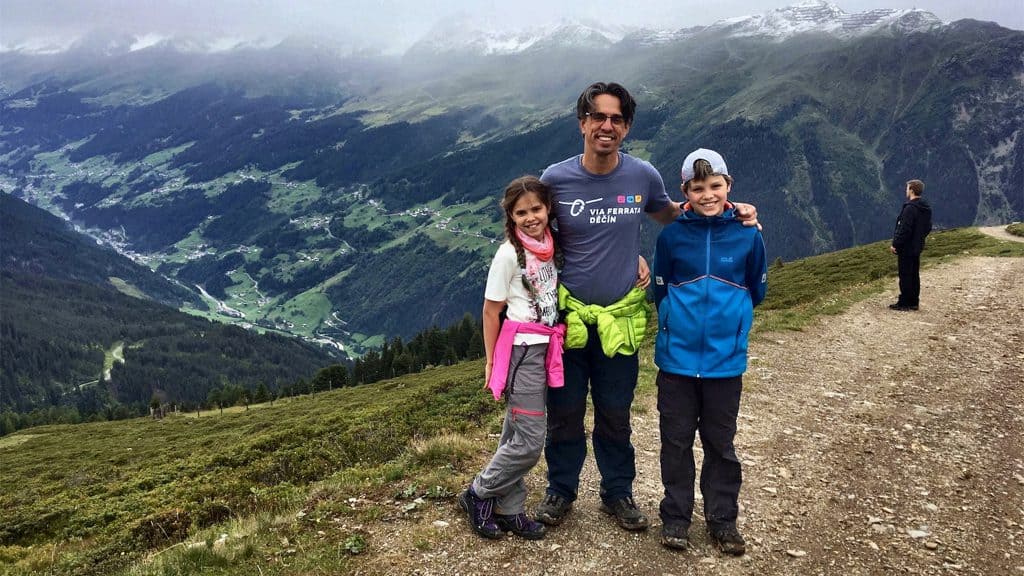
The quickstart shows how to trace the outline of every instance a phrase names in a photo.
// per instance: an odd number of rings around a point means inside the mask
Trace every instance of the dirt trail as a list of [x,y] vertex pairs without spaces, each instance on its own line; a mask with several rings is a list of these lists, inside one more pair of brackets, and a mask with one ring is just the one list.
[[[358,560],[360,573],[446,575],[502,574],[597,575],[877,575],[903,574],[1024,575],[1024,263],[1024,259],[971,257],[923,271],[921,309],[917,312],[894,312],[885,306],[895,299],[894,289],[857,304],[840,316],[827,317],[802,332],[766,334],[753,342],[736,443],[745,468],[739,525],[749,543],[746,557],[723,557],[706,542],[699,498],[688,553],[671,552],[658,545],[657,505],[660,498],[657,413],[652,393],[638,398],[633,424],[639,475],[634,488],[638,504],[652,517],[653,528],[635,535],[618,529],[598,509],[598,475],[589,456],[576,509],[567,521],[538,543],[509,538],[499,542],[483,541],[471,533],[454,500],[426,506],[417,517],[389,523],[371,531],[369,552]],[[533,505],[544,489],[542,465],[528,479]]]
[[1024,237],[1011,234],[1006,230],[1007,226],[1005,225],[1000,225],[996,226],[984,227],[978,228],[979,231],[999,239],[1020,242],[1024,242]]

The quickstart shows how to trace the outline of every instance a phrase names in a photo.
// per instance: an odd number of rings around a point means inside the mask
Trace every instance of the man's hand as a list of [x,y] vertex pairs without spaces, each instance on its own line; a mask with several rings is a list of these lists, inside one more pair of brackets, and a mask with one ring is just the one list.
[[647,261],[641,256],[639,256],[638,270],[636,287],[645,290],[647,289],[650,283],[650,271]]
[[757,210],[755,206],[751,204],[741,203],[733,203],[735,209],[736,219],[740,221],[745,226],[756,226],[758,230],[762,230],[762,227],[758,221],[757,216]]
[[897,250],[895,246],[890,246],[890,250],[892,254],[897,254]]

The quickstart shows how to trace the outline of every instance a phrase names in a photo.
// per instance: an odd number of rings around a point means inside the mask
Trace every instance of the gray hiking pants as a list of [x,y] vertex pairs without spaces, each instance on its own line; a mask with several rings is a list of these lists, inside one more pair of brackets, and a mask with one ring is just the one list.
[[524,512],[527,493],[524,477],[540,459],[545,442],[547,381],[545,363],[548,344],[515,345],[510,360],[509,374],[506,386],[507,409],[498,448],[490,462],[474,480],[471,487],[479,498],[496,498],[496,514],[512,515]]

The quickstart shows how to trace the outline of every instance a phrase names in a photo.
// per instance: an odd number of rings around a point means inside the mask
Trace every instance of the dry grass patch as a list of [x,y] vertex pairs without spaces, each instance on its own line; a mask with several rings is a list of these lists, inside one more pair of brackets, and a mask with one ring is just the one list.
[[424,467],[432,467],[449,465],[457,467],[470,460],[479,449],[479,442],[462,434],[444,433],[427,439],[414,439],[411,444],[409,452],[409,457],[412,463]]

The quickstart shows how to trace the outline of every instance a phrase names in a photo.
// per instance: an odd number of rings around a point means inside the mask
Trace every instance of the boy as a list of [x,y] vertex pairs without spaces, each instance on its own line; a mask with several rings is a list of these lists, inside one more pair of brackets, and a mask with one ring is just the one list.
[[920,281],[920,259],[925,243],[925,239],[932,227],[932,210],[927,201],[921,198],[924,188],[923,182],[915,179],[907,182],[905,194],[907,200],[904,204],[897,221],[890,250],[897,256],[900,294],[896,303],[890,304],[888,308],[899,311],[916,311],[919,307]]
[[686,550],[694,502],[695,466],[693,456],[694,432],[699,430],[705,453],[700,482],[707,529],[713,544],[726,554],[743,555],[746,545],[736,526],[742,470],[733,445],[746,360],[747,342],[753,318],[753,308],[763,300],[766,288],[767,264],[762,236],[755,227],[746,227],[736,220],[733,206],[726,201],[733,182],[723,158],[712,150],[698,149],[687,156],[682,167],[682,192],[687,202],[684,212],[658,236],[654,260],[655,300],[658,307],[659,327],[655,348],[661,439],[661,469],[665,494],[660,506],[663,546]]

